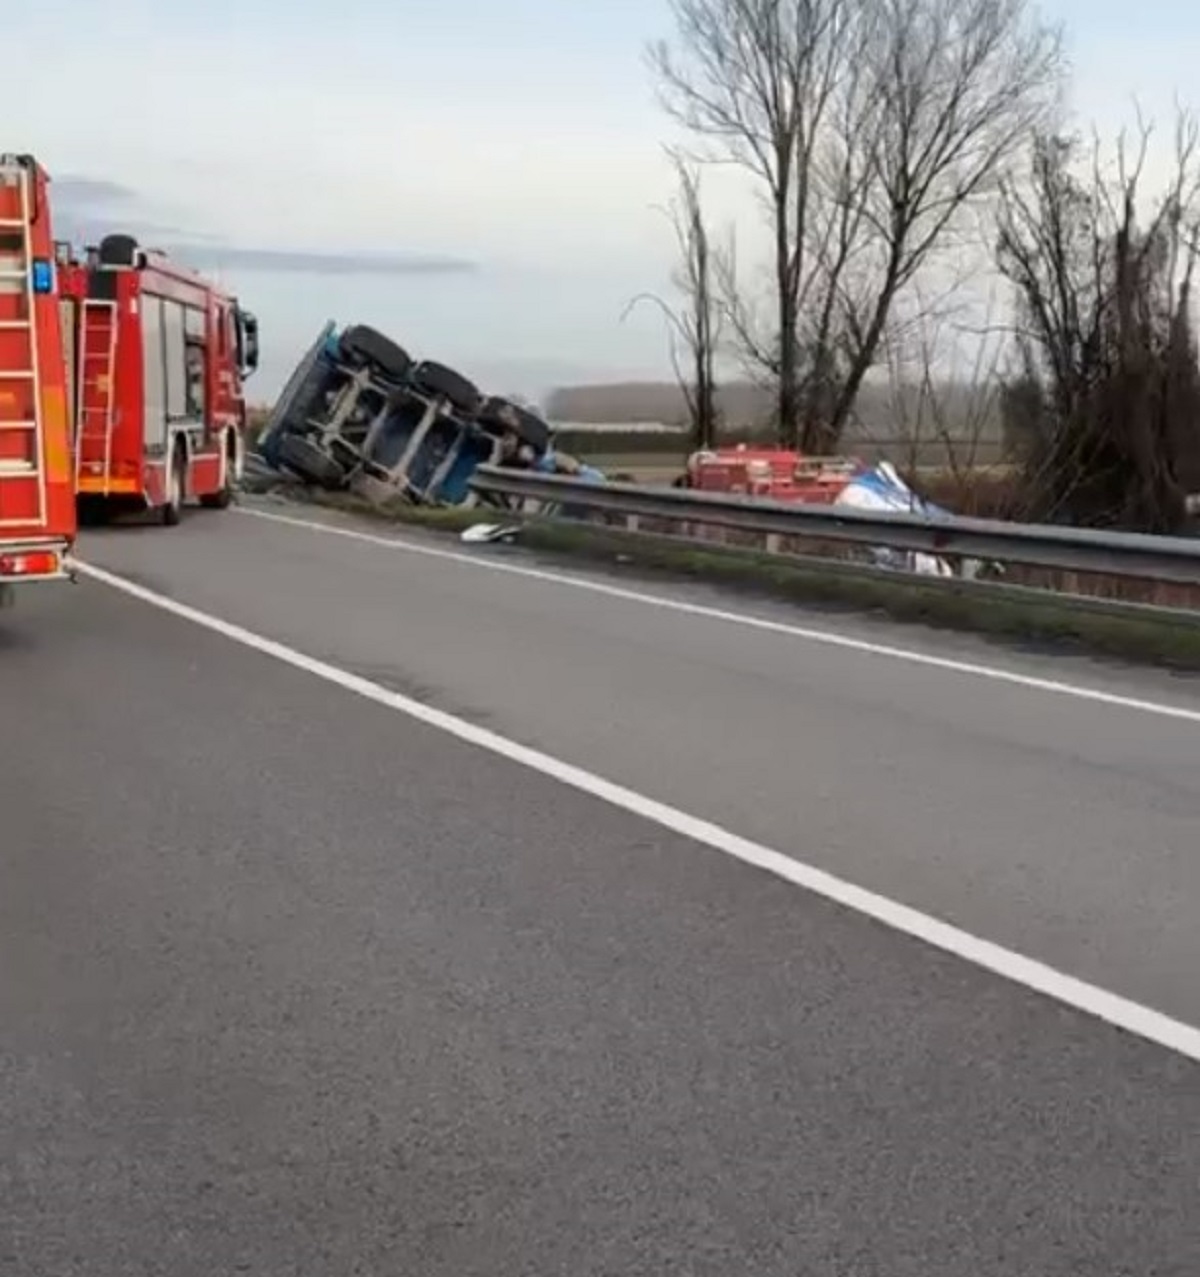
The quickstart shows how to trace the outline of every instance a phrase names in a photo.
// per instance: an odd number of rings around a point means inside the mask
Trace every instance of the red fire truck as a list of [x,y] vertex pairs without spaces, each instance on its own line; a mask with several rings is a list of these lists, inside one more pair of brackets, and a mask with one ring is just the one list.
[[56,261],[62,284],[63,326],[74,411],[75,483],[82,515],[153,509],[167,526],[178,523],[185,500],[194,498],[207,507],[224,508],[243,466],[246,413],[242,382],[258,365],[258,321],[233,296],[159,252],[141,248],[131,235],[110,234],[78,260],[69,244],[56,244]]
[[792,449],[747,447],[744,443],[691,454],[679,485],[700,490],[768,498],[772,500],[808,504],[828,505],[836,502],[841,493],[865,467],[860,459],[853,457],[810,457]]
[[11,601],[14,583],[69,577],[69,558],[76,537],[76,511],[70,445],[67,391],[47,175],[31,155],[0,154],[0,603]]

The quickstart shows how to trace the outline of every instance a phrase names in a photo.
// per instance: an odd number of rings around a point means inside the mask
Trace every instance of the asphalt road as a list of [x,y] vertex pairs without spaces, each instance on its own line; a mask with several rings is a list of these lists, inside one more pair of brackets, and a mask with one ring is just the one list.
[[[0,768],[0,1274],[294,1275],[840,1277],[1194,1277],[1200,1266],[1200,1067],[614,808],[95,583],[45,592],[0,617],[0,700],[12,743]],[[1181,1017],[1199,1023],[1200,727],[672,612],[539,580],[231,515],[193,515],[179,530],[115,530],[85,541],[87,559],[752,836]],[[1195,689],[1163,678],[990,652],[989,660],[1179,704],[1200,705]],[[969,642],[859,625],[862,633],[979,657]]]
[[[236,515],[194,520],[170,544],[137,528],[110,532],[92,542],[92,559],[173,596],[567,760],[1135,999],[1200,1025],[1200,723],[1170,720],[722,623],[487,567],[496,562],[538,568],[527,556],[484,546],[477,566]],[[1004,666],[1200,709],[1200,682],[1004,652],[893,625],[864,626],[733,600],[737,610]],[[728,594],[652,585],[667,597],[731,606]],[[406,545],[445,546],[405,534]]]

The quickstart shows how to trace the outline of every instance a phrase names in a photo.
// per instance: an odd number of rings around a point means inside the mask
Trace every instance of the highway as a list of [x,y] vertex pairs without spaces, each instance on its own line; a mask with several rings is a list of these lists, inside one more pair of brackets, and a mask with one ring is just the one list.
[[[746,599],[720,591],[542,560],[518,548],[475,547],[266,502],[223,514],[190,511],[180,529],[112,528],[84,536],[83,561],[115,578],[41,592],[0,615],[0,704],[10,731],[0,781],[0,1275],[494,1277],[808,1277],[1196,1277],[1200,1253],[1200,684],[1183,678]],[[1088,1012],[1110,995],[1125,1029]],[[941,949],[920,937],[945,923],[958,930]],[[838,904],[821,875],[863,892]]]

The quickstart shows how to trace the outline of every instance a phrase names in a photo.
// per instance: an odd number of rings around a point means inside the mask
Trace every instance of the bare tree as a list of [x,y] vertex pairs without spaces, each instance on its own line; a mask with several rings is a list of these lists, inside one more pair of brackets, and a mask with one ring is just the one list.
[[[958,509],[969,496],[974,474],[980,467],[994,467],[1001,459],[1000,402],[1004,385],[1006,343],[989,320],[999,300],[992,296],[982,326],[966,323],[956,311],[922,305],[912,321],[890,327],[882,345],[882,357],[888,376],[888,420],[906,468],[914,479],[920,469],[938,469],[959,501]],[[969,359],[961,348],[964,338],[974,347]]]
[[748,172],[768,211],[772,244],[773,323],[763,326],[732,261],[723,277],[732,326],[748,362],[768,371],[776,386],[780,439],[822,451],[837,442],[866,374],[876,361],[895,298],[955,228],[961,212],[990,189],[1029,135],[1053,107],[1060,70],[1059,39],[1027,16],[1026,0],[671,0],[676,35],[652,47],[651,58],[667,111],[706,146],[705,157],[736,164]]
[[1025,465],[1031,515],[1159,532],[1176,530],[1184,521],[1188,487],[1200,483],[1200,368],[1191,321],[1192,286],[1200,245],[1200,122],[1181,111],[1176,126],[1174,171],[1143,222],[1138,218],[1146,203],[1141,190],[1151,131],[1144,123],[1132,152],[1124,135],[1118,140],[1116,178],[1104,176],[1097,145],[1090,178],[1080,178],[1076,168],[1078,146],[1058,137],[1043,138],[1035,149],[1030,183],[1006,187],[999,230],[998,262],[1017,292],[1021,374],[1010,387],[1006,408]]
[[[694,448],[712,448],[716,443],[720,422],[715,365],[722,340],[722,313],[715,294],[714,251],[702,204],[699,170],[676,152],[671,152],[679,187],[668,213],[677,241],[679,258],[671,280],[682,301],[675,307],[656,294],[643,293],[634,298],[625,312],[640,302],[651,302],[663,313],[668,325],[672,365],[686,404]],[[681,367],[681,358],[688,364],[686,373]]]

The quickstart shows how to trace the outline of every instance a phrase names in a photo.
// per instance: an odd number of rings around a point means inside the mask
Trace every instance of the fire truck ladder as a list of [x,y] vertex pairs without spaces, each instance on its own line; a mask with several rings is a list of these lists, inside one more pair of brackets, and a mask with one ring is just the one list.
[[112,475],[112,452],[114,421],[113,381],[115,366],[117,330],[116,321],[116,303],[111,301],[85,300],[82,307],[80,342],[78,361],[76,419],[76,483],[88,456],[88,465],[95,465],[98,451],[103,450],[103,495],[108,496]]
[[[34,316],[34,290],[32,277],[31,202],[33,175],[17,157],[2,155],[0,159],[0,439],[0,485],[27,484],[32,479],[37,481],[37,525],[44,525],[47,517],[46,480],[43,466],[40,380]],[[28,515],[13,519],[0,518],[0,527],[30,524]],[[23,405],[17,418],[6,417],[3,410],[6,404]],[[14,436],[23,441],[15,456],[7,442]]]

